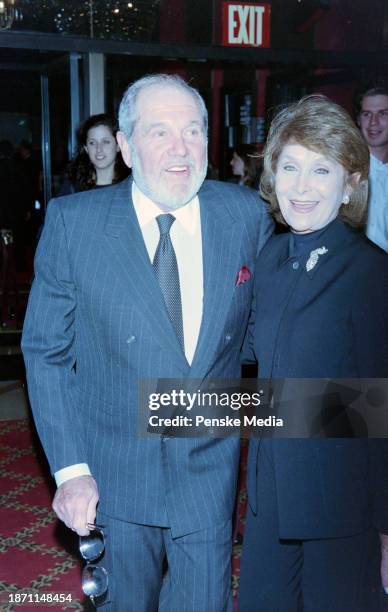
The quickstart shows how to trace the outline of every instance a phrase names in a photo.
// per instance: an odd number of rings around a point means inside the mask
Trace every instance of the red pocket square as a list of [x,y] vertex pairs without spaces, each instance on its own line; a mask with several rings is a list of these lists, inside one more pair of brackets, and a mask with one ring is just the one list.
[[236,286],[238,286],[242,284],[248,280],[252,277],[252,275],[248,267],[246,266],[242,266],[237,275],[236,282]]

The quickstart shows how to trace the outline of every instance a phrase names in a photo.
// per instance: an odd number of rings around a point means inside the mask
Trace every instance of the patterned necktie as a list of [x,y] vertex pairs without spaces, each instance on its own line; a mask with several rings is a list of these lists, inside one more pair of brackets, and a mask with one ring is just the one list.
[[184,352],[184,340],[181,297],[178,268],[175,252],[171,240],[170,233],[170,229],[175,220],[174,216],[170,214],[164,214],[156,217],[160,233],[160,237],[153,261],[153,267],[162,292],[170,319],[174,327],[183,350]]

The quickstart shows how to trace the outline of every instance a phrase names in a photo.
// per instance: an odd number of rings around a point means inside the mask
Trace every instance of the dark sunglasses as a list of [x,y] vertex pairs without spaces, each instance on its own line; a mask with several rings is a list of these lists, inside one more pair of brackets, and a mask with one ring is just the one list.
[[91,532],[88,536],[79,536],[79,550],[82,557],[87,563],[82,572],[82,590],[91,600],[94,606],[98,607],[94,600],[100,597],[106,593],[108,589],[108,573],[104,567],[91,563],[101,557],[105,550],[105,543],[104,526],[92,524],[88,524],[87,527]]

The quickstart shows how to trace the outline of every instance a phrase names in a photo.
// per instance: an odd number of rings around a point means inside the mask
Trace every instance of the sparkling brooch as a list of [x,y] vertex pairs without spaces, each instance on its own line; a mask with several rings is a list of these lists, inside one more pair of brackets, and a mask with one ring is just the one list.
[[308,259],[306,263],[306,269],[308,272],[314,268],[318,261],[320,255],[326,254],[329,250],[327,248],[323,246],[316,249],[312,251],[311,252]]

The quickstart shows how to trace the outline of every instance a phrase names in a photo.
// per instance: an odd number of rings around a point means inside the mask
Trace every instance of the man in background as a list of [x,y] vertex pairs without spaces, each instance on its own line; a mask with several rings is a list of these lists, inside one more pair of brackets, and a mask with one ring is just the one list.
[[384,85],[368,87],[358,94],[356,101],[357,107],[357,118],[358,124],[370,150],[369,201],[368,219],[366,231],[368,238],[388,253],[388,86]]

